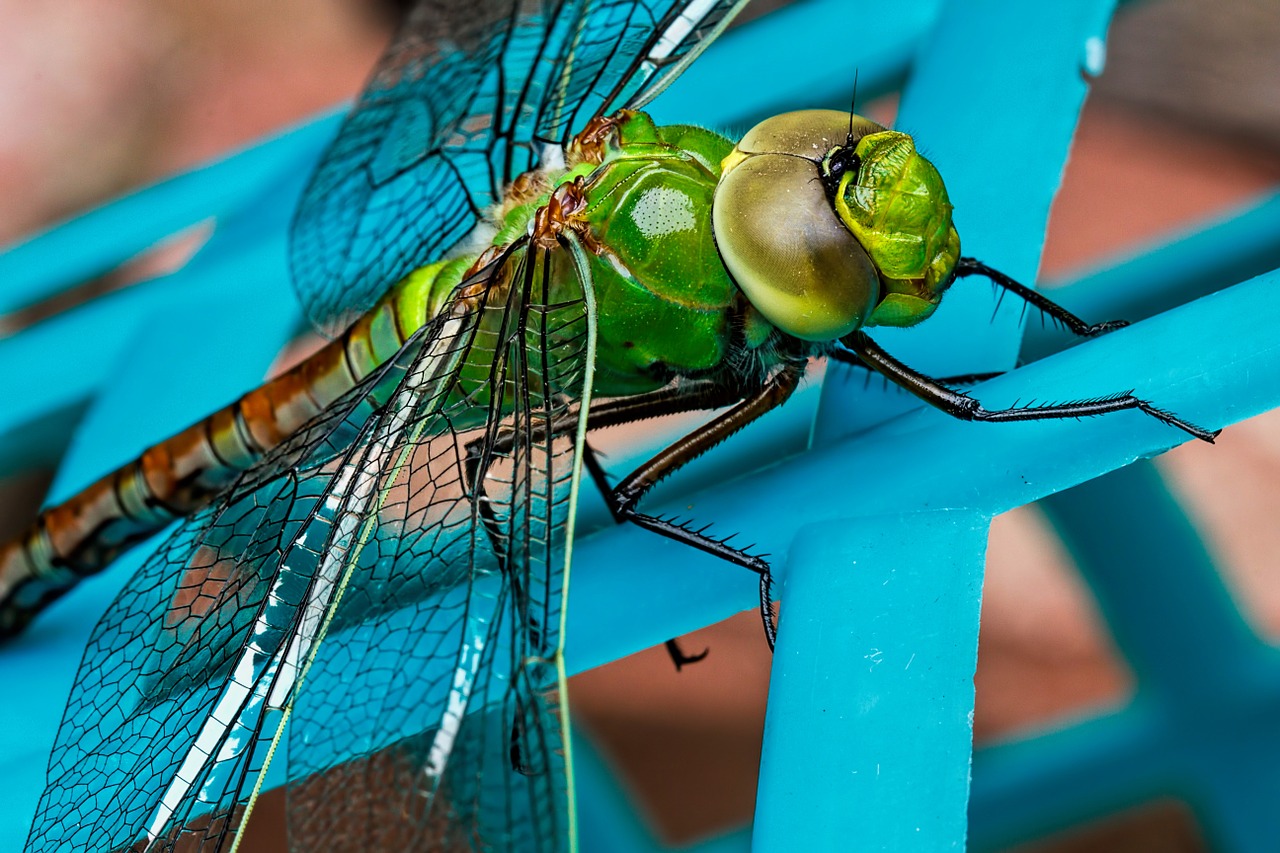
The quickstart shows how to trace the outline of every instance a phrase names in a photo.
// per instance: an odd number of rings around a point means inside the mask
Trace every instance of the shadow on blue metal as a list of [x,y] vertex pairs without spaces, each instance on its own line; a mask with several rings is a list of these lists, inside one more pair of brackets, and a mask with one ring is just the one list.
[[[774,669],[754,838],[757,849],[988,849],[1028,839],[1163,793],[1186,799],[1224,850],[1276,849],[1280,745],[1269,724],[1280,693],[1280,661],[1244,624],[1195,534],[1146,461],[1186,437],[1135,412],[1091,420],[983,426],[956,422],[894,391],[854,390],[835,367],[825,383],[662,486],[655,503],[679,501],[679,513],[747,533],[777,560],[786,606]],[[212,216],[215,237],[180,271],[78,307],[0,342],[5,405],[0,415],[0,474],[21,469],[33,427],[54,412],[84,412],[61,462],[51,499],[70,492],[258,382],[299,323],[284,264],[287,223],[305,176],[335,124],[329,116],[237,155],[87,214],[0,257],[1,311],[17,308],[110,269],[163,237]],[[863,93],[884,93],[906,78],[898,125],[916,135],[946,177],[966,251],[1030,281],[1089,76],[1099,73],[1111,0],[1056,4],[961,0],[859,6],[855,33],[830,24],[848,16],[846,0],[804,0],[726,34],[652,107],[657,118],[738,130],[782,108],[844,105],[857,67]],[[1020,368],[975,389],[989,405],[1009,405],[1040,388],[1066,400],[1130,389],[1210,428],[1224,426],[1280,405],[1279,272],[1233,282],[1275,266],[1275,201],[1057,291],[1063,302],[1094,318],[1124,313],[1145,321]],[[1116,713],[978,754],[969,793],[972,691],[986,526],[995,514],[1041,498],[1085,572],[1140,683],[1133,705]],[[587,517],[576,549],[566,654],[571,672],[598,666],[755,605],[755,583],[734,568],[631,527],[614,528]],[[45,761],[87,632],[149,545],[79,588],[0,653],[0,683],[22,686],[23,701],[0,705],[0,849],[19,848],[43,783]],[[928,372],[1013,369],[1020,353],[1053,351],[1036,332],[1024,342],[1015,311],[992,321],[989,289],[958,285],[939,314],[920,330],[879,335],[887,347]],[[576,745],[584,850],[659,850],[597,756]],[[741,831],[699,849],[746,849],[753,837]],[[974,155],[974,139],[998,143],[999,164]],[[193,317],[209,347],[185,347]]]

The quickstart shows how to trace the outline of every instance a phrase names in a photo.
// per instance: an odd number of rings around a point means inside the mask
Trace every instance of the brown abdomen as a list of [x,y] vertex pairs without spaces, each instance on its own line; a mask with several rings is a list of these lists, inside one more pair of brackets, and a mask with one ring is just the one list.
[[423,319],[398,316],[397,291],[391,292],[341,336],[292,369],[248,393],[235,402],[143,452],[141,456],[95,482],[60,505],[46,508],[23,534],[0,545],[0,636],[12,635],[24,627],[44,607],[74,586],[81,578],[99,572],[124,551],[208,503],[246,469],[309,421],[393,354]]

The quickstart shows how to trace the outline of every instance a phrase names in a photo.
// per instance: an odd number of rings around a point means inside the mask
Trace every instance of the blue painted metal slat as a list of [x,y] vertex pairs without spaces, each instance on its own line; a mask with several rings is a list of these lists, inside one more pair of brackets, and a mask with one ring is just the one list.
[[989,516],[960,509],[839,520],[807,527],[788,555],[779,595],[785,603],[773,665],[752,844],[757,850],[964,850],[973,726],[973,673],[976,661],[982,576]]
[[[972,730],[972,693],[985,551],[985,525],[974,543],[926,516],[906,515],[919,528],[882,545],[866,521],[811,528],[789,551],[785,584],[787,652],[775,655],[754,835],[760,849],[775,849],[789,837],[807,840],[806,849],[831,849],[841,837],[849,848],[863,850],[963,849]],[[917,137],[946,179],[965,253],[981,257],[1023,280],[1033,280],[1049,212],[1088,86],[1079,72],[1084,58],[1100,47],[1113,6],[1111,2],[1021,5],[977,0],[945,4],[933,36],[923,44],[896,123]],[[939,313],[919,328],[875,336],[908,364],[938,374],[1012,368],[1019,348],[1020,315],[1007,311],[992,325],[989,289],[955,287]],[[840,738],[830,727],[837,699],[815,688],[810,667],[859,666],[872,647],[910,651],[934,668],[926,680],[900,669],[903,660],[848,679],[848,722]],[[838,381],[826,384],[819,421],[822,440],[877,417]],[[988,157],[974,156],[974,139],[990,140],[1020,155],[993,171]],[[840,606],[825,606],[819,582],[809,579],[807,596],[790,594],[792,576],[804,567],[804,577],[821,576]],[[843,558],[831,566],[814,565],[812,538],[835,539],[842,544],[827,546]],[[910,505],[928,505],[938,486],[937,476],[913,481],[917,493]],[[917,576],[908,566],[935,566],[946,579],[924,572],[922,585],[889,580]],[[942,504],[969,508],[989,518],[996,512],[985,503]],[[976,43],[1000,44],[1002,49],[973,53]],[[852,710],[878,704],[879,710],[858,715]],[[840,572],[869,573],[857,579],[841,578]],[[878,820],[857,819],[857,813],[877,814]],[[957,351],[973,361],[956,364]],[[937,597],[926,596],[930,579]]]
[[[0,315],[21,308],[115,267],[170,236],[206,219],[245,210],[261,201],[262,188],[290,175],[306,174],[335,131],[340,114],[331,114],[317,119],[213,163],[140,190],[100,208],[75,216],[60,226],[11,247],[0,256],[0,280],[6,283],[0,295]],[[296,196],[272,200],[288,209]]]

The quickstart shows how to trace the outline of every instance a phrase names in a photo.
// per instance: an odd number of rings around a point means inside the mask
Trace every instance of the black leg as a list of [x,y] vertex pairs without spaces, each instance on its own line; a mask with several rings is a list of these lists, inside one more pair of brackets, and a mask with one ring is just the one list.
[[[685,412],[714,409],[742,402],[744,396],[741,391],[712,380],[689,380],[675,387],[630,397],[606,399],[593,403],[589,411],[587,427],[589,431],[620,424]],[[484,438],[480,438],[467,444],[464,466],[468,488],[477,494],[478,514],[493,543],[499,562],[504,563],[501,533],[489,503],[483,493]],[[606,503],[616,523],[622,523],[630,519],[618,510],[618,502],[613,499],[613,489],[594,449],[589,443],[584,443],[584,466]],[[674,638],[666,642],[666,648],[678,671],[685,665],[703,660],[710,650],[687,656]],[[512,449],[513,433],[494,440],[489,451],[489,457],[508,455]],[[557,419],[550,429],[555,433],[575,429],[579,419],[574,412]],[[534,431],[533,442],[545,439],[544,429]]]
[[661,416],[722,408],[740,402],[745,396],[741,389],[726,386],[721,382],[709,379],[686,380],[679,385],[629,397],[613,398],[593,402],[588,415],[588,431]]
[[1126,326],[1129,322],[1122,320],[1108,321],[1091,325],[1041,294],[974,258],[961,257],[958,262],[954,274],[957,279],[980,274],[997,286],[1014,295],[1078,336],[1091,337]]
[[[720,408],[740,402],[744,396],[742,392],[712,380],[693,380],[676,387],[630,397],[611,398],[593,402],[588,413],[587,431],[668,415]],[[476,483],[476,470],[480,462],[485,439],[479,438],[467,444],[465,465],[469,486]],[[577,428],[579,415],[575,412],[569,412],[555,419],[549,430],[554,435],[568,434]],[[513,448],[514,433],[509,431],[493,440],[490,455],[503,456],[510,454]],[[530,442],[545,441],[547,430],[546,426],[535,426],[530,433]]]
[[[736,403],[732,408],[657,454],[613,488],[593,449],[585,444],[583,461],[589,475],[600,490],[615,521],[630,522],[665,537],[694,547],[761,575],[761,612],[769,648],[773,649],[776,631],[772,618],[770,566],[766,560],[728,544],[732,536],[720,540],[705,534],[706,528],[695,530],[675,521],[638,512],[635,505],[660,480],[718,444],[759,417],[785,402],[797,387],[804,370],[803,365],[787,365],[750,396],[709,381],[689,383],[682,389],[664,390],[652,394],[603,401],[592,406],[588,416],[588,430],[649,417],[710,408]],[[494,526],[483,495],[482,477],[487,461],[481,440],[467,445],[464,465],[469,487],[479,490],[478,503],[482,523],[493,533]],[[576,426],[576,418],[565,418],[563,424],[552,424],[552,430]],[[490,454],[504,450],[500,440],[490,448]],[[687,657],[680,653],[684,663],[702,659],[702,655]]]
[[675,667],[678,673],[686,665],[699,662],[705,659],[709,653],[709,649],[704,649],[702,652],[695,655],[687,655],[680,646],[677,639],[673,639],[665,640],[665,648]]
[[1176,427],[1201,440],[1211,443],[1220,431],[1210,431],[1180,419],[1174,415],[1128,393],[1092,400],[1070,402],[1059,404],[999,410],[987,410],[974,398],[951,389],[903,364],[885,351],[864,332],[854,331],[840,342],[846,346],[891,381],[944,412],[963,420],[993,422],[1036,420],[1086,417],[1130,409],[1137,409],[1171,426]]
[[[760,389],[723,414],[666,448],[629,475],[605,496],[616,521],[627,521],[665,537],[698,549],[761,575],[761,606],[767,642],[772,650],[776,633],[772,618],[772,605],[768,598],[771,574],[768,561],[728,544],[729,538],[719,539],[706,535],[705,528],[695,530],[675,521],[641,513],[636,508],[641,498],[660,480],[723,441],[745,426],[786,401],[795,390],[803,373],[803,365],[789,365],[778,372]],[[592,462],[590,453],[585,461],[589,470],[599,465]]]
[[[941,377],[935,381],[946,385],[965,385],[978,384],[1003,375],[1004,371],[992,371],[994,372],[972,373]],[[827,356],[841,363],[862,368],[875,373],[874,369],[854,353],[844,349],[834,349]]]

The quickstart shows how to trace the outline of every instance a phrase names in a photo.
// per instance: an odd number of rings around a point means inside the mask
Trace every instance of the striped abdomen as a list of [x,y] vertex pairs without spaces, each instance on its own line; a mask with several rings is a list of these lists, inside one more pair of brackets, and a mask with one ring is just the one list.
[[430,277],[397,286],[338,338],[300,364],[197,423],[144,451],[141,456],[102,478],[60,505],[46,508],[24,533],[0,546],[0,636],[14,634],[50,602],[71,588],[80,578],[102,570],[123,551],[204,505],[243,471],[314,417],[395,353],[426,318],[430,299],[424,299],[423,283],[430,289]]

